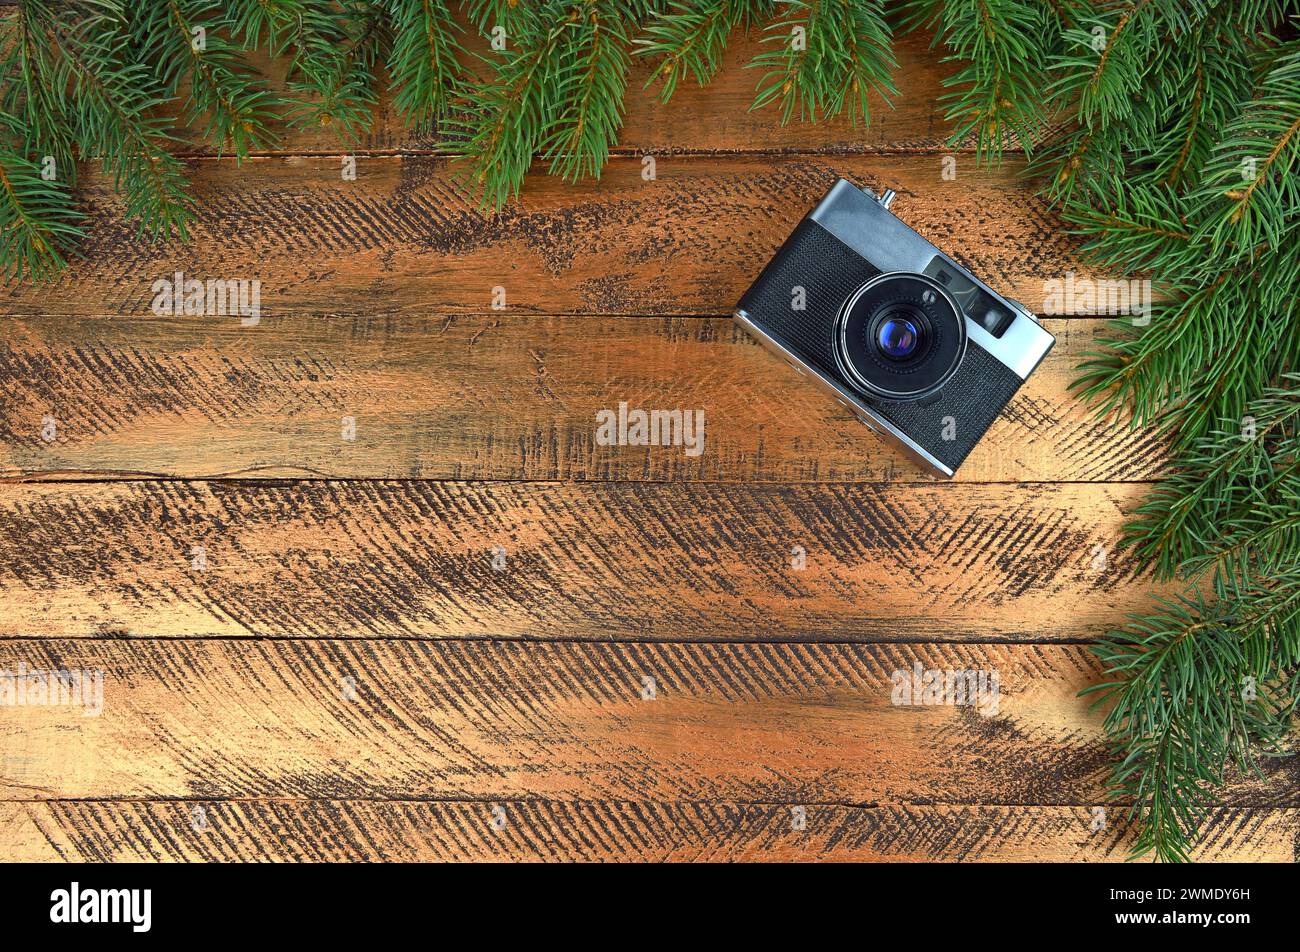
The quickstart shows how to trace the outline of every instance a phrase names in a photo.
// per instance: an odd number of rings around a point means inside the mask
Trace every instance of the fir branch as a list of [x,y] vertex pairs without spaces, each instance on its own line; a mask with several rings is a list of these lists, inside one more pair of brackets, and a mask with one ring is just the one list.
[[1069,47],[1049,56],[1049,71],[1059,77],[1049,86],[1054,107],[1070,117],[1072,127],[1047,145],[1034,165],[1035,174],[1053,174],[1048,194],[1057,200],[1113,202],[1122,186],[1182,183],[1189,167],[1199,171],[1252,78],[1255,35],[1241,30],[1238,21],[1239,8],[1229,3],[1195,5],[1187,16],[1180,4],[1168,9],[1161,3],[1111,5],[1089,13],[1080,27],[1063,35]]
[[[310,0],[223,0],[228,25],[232,36],[241,40],[245,49],[255,49],[265,45],[272,56],[280,56],[285,50],[289,32],[297,19],[313,16],[317,5]],[[319,4],[327,9],[330,4]]]
[[1161,292],[1146,327],[1116,320],[1083,364],[1076,386],[1101,414],[1120,413],[1169,437],[1171,471],[1125,526],[1123,544],[1161,578],[1187,578],[1194,584],[1181,600],[1161,604],[1097,646],[1110,678],[1096,689],[1111,707],[1105,726],[1118,752],[1112,789],[1131,802],[1140,827],[1135,851],[1173,860],[1188,857],[1202,813],[1231,768],[1250,769],[1256,754],[1283,740],[1290,728],[1300,682],[1300,448],[1296,445],[1300,316],[1293,289],[1300,283],[1300,197],[1294,172],[1300,138],[1300,47],[1272,38],[1285,6],[1276,0],[1236,4],[1220,0],[1127,0],[1058,12],[1061,42],[1028,34],[1018,42],[988,24],[1039,15],[1018,0],[988,0],[980,3],[912,4],[965,61],[953,112],[959,136],[983,128],[979,151],[997,151],[990,96],[1012,76],[1018,93],[1000,106],[1039,101],[1025,91],[1047,88],[1046,106],[1025,125],[1042,136],[1030,167],[1075,233],[1084,236],[1087,259],[1110,273],[1152,275]]
[[[383,64],[392,78],[396,111],[421,133],[437,132],[445,151],[464,159],[469,187],[493,208],[515,195],[532,160],[540,154],[554,173],[570,179],[600,174],[620,128],[632,38],[644,22],[638,53],[665,57],[657,74],[667,99],[682,76],[711,79],[732,30],[772,16],[774,0],[703,0],[695,5],[657,0],[463,0],[458,9],[446,0],[161,0],[127,7],[122,0],[29,0],[0,50],[0,109],[18,117],[24,129],[16,155],[53,154],[71,182],[78,158],[101,159],[127,198],[127,209],[151,235],[182,233],[192,211],[179,161],[171,154],[177,123],[191,128],[195,139],[241,158],[272,145],[281,117],[298,126],[329,126],[354,143],[370,126],[376,73]],[[810,56],[792,46],[759,54],[756,65],[795,71],[791,80],[759,89],[758,104],[780,100],[788,120],[796,103],[809,119],[844,113],[866,118],[871,92],[889,93],[893,60],[881,0],[798,0],[782,5],[795,16],[774,26],[774,40],[796,20],[811,31]],[[485,80],[467,74],[459,14],[493,37],[494,51],[477,59],[488,67]],[[284,98],[274,94],[240,54],[263,48],[273,57],[288,56]]]
[[201,138],[215,144],[221,154],[228,148],[241,160],[251,152],[270,148],[277,139],[270,129],[278,102],[262,78],[243,61],[238,50],[225,34],[232,21],[218,4],[211,0],[160,0],[156,3],[140,5],[131,9],[131,27],[141,62],[148,64],[161,82],[167,96],[176,98],[184,87],[188,92],[182,102],[182,119],[186,124],[198,127]]
[[1188,225],[1186,203],[1178,192],[1162,184],[1118,186],[1111,203],[1066,203],[1061,210],[1061,217],[1073,227],[1071,232],[1086,239],[1081,251],[1093,263],[1111,273],[1146,272],[1157,264],[1168,281],[1202,275],[1206,262],[1207,243],[1197,240]]
[[897,92],[890,73],[897,67],[892,50],[892,35],[879,0],[787,0],[780,8],[783,14],[766,26],[762,42],[772,47],[756,56],[748,66],[765,70],[751,108],[756,109],[772,104],[779,105],[783,124],[794,117],[814,121],[848,112],[850,120],[869,122],[869,94],[874,92],[886,100]]
[[166,100],[145,65],[121,62],[118,53],[125,40],[122,20],[96,14],[86,16],[70,29],[61,25],[50,9],[33,4],[20,7],[20,16],[27,18],[26,30],[43,51],[31,61],[41,74],[39,80],[50,94],[58,97],[81,155],[96,158],[114,179],[115,187],[124,193],[127,217],[139,221],[141,233],[156,237],[185,236],[194,209],[180,162],[167,149],[174,140],[155,112]]
[[[82,224],[84,216],[76,207],[67,183],[43,178],[38,164],[15,152],[0,148],[0,263],[6,280],[23,279],[45,280],[66,268],[66,250],[83,236]],[[12,128],[12,117],[0,115],[0,125]]]
[[1229,124],[1206,169],[1202,188],[1195,195],[1204,219],[1203,232],[1217,245],[1231,244],[1247,248],[1263,245],[1276,252],[1285,248],[1294,254],[1294,212],[1300,204],[1300,176],[1293,175],[1300,155],[1300,43],[1292,42],[1281,54],[1266,75],[1254,97]]
[[1112,28],[1104,15],[1084,19],[1080,28],[1069,33],[1066,41],[1072,43],[1075,53],[1058,57],[1055,66],[1066,74],[1052,85],[1057,94],[1073,95],[1079,117],[1090,126],[1125,115],[1134,105],[1141,72],[1133,66],[1152,51],[1155,33],[1137,28],[1148,21],[1141,15],[1156,9],[1150,0],[1137,0],[1125,4],[1118,14]]
[[[1113,322],[1113,332],[1100,337],[1104,350],[1088,354],[1074,388],[1103,414],[1125,410],[1136,425],[1155,425],[1172,433],[1176,450],[1188,447],[1218,418],[1241,416],[1247,403],[1259,398],[1280,376],[1295,369],[1300,355],[1300,306],[1291,290],[1300,279],[1300,256],[1286,254],[1259,258],[1213,248],[1195,232],[1184,247],[1166,251],[1161,245],[1180,245],[1178,238],[1147,243],[1153,250],[1143,261],[1122,246],[1126,239],[1141,248],[1141,242],[1121,234],[1117,248],[1097,255],[1098,259],[1150,264],[1154,268],[1166,268],[1172,279],[1163,287],[1164,299],[1154,302],[1147,327],[1138,328],[1129,323]],[[1099,227],[1097,242],[1118,229],[1106,222]]]
[[1094,651],[1115,679],[1089,689],[1108,710],[1105,726],[1120,758],[1111,778],[1111,795],[1129,803],[1130,815],[1141,821],[1132,852],[1135,857],[1152,851],[1161,860],[1186,860],[1214,791],[1224,783],[1228,768],[1253,771],[1257,750],[1275,750],[1288,731],[1296,707],[1294,630],[1286,628],[1285,614],[1271,609],[1251,609],[1251,596],[1278,604],[1300,592],[1300,571],[1292,571],[1283,582],[1290,594],[1279,600],[1275,590],[1250,590],[1242,601],[1208,603],[1195,594],[1162,603],[1159,611],[1148,618],[1138,618],[1097,645]]
[[387,66],[394,83],[394,104],[409,123],[421,132],[430,132],[447,115],[461,85],[461,71],[457,58],[464,51],[458,38],[461,28],[445,0],[378,0],[391,21],[394,38]]
[[626,50],[628,42],[629,10],[619,0],[600,0],[586,6],[572,29],[566,33],[566,60],[556,79],[556,95],[560,104],[541,147],[542,154],[551,161],[551,172],[573,181],[585,175],[599,176],[621,125],[621,107],[630,63]]
[[563,69],[567,51],[566,34],[581,20],[583,4],[565,5],[564,13],[557,15],[553,2],[547,8],[552,14],[544,28],[529,34],[528,42],[506,47],[495,61],[489,61],[494,68],[494,81],[461,103],[463,112],[447,122],[448,132],[460,138],[450,138],[445,148],[467,162],[467,185],[481,194],[484,206],[496,209],[517,193],[534,155],[546,138],[552,119],[548,106]]
[[1203,127],[1202,108],[1205,98],[1206,76],[1206,65],[1203,61],[1197,63],[1191,77],[1192,95],[1187,113],[1186,131],[1182,138],[1182,143],[1168,173],[1167,180],[1171,187],[1176,187],[1187,168],[1192,155],[1194,146]]
[[[381,12],[368,3],[352,0],[342,4],[343,16],[338,16],[333,3],[313,0],[300,5],[279,29],[281,45],[272,49],[273,55],[292,52],[286,76],[291,96],[289,120],[296,127],[331,127],[345,143],[354,144],[372,124],[372,113],[378,102],[374,89],[377,68],[383,57],[387,35]],[[260,0],[249,0],[256,6]]]
[[1124,544],[1134,549],[1144,562],[1153,566],[1158,578],[1171,578],[1180,573],[1196,575],[1221,562],[1221,553],[1206,547],[1206,540],[1239,531],[1242,519],[1250,524],[1250,533],[1259,533],[1258,516],[1278,502],[1299,504],[1292,511],[1300,510],[1300,496],[1286,495],[1295,491],[1292,480],[1300,463],[1300,446],[1295,439],[1300,418],[1300,376],[1283,375],[1285,386],[1266,389],[1264,396],[1248,405],[1249,412],[1224,421],[1227,425],[1197,440],[1194,446],[1180,456],[1177,471],[1156,488],[1125,527]]
[[964,64],[943,83],[951,91],[943,97],[946,118],[956,126],[950,140],[956,144],[973,136],[980,162],[998,162],[1006,145],[1014,139],[1027,156],[1052,123],[1053,111],[1042,91],[1047,84],[1043,39],[1060,35],[1062,20],[1070,20],[1073,3],[1047,4],[1034,0],[914,0],[908,5],[909,25],[935,29],[935,43],[943,42],[953,53],[944,61]]
[[1131,800],[1133,812],[1142,822],[1134,853],[1153,851],[1161,859],[1185,859],[1213,791],[1224,783],[1227,766],[1250,770],[1256,750],[1275,748],[1289,733],[1298,702],[1297,673],[1300,655],[1300,376],[1284,375],[1283,386],[1271,388],[1253,406],[1249,426],[1233,421],[1181,456],[1178,472],[1138,509],[1137,520],[1126,527],[1125,543],[1155,565],[1158,576],[1211,577],[1214,602],[1207,601],[1198,585],[1148,618],[1135,618],[1095,648],[1113,678],[1089,690],[1111,706],[1105,725],[1121,756],[1111,780],[1114,794]]
[[668,103],[682,78],[693,77],[701,87],[711,81],[720,68],[728,38],[735,29],[770,14],[770,0],[701,0],[692,4],[676,0],[663,12],[648,21],[637,41],[637,55],[661,57],[660,62],[646,83],[646,88],[660,82],[660,100]]
[[12,12],[0,20],[0,111],[8,116],[6,135],[9,140],[20,142],[27,155],[52,155],[68,184],[75,184],[75,145],[64,91],[50,85],[46,78],[54,77],[56,68],[52,52],[43,39],[44,24],[54,23],[53,14],[42,4],[38,3],[19,14]]
[[[497,28],[503,30],[508,43],[512,37],[517,40],[530,31],[538,28],[543,22],[535,17],[536,10],[529,4],[515,0],[467,0],[462,5],[470,20],[477,29],[486,34]],[[545,4],[551,0],[542,0]]]

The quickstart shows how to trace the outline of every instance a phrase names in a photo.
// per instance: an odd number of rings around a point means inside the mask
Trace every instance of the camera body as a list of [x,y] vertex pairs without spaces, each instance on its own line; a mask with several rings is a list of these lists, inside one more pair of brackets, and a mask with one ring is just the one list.
[[922,466],[937,475],[950,478],[1056,341],[1026,307],[997,294],[891,213],[892,190],[877,197],[841,178],[797,227],[741,299],[734,318],[745,329],[850,410],[869,428],[895,443]]

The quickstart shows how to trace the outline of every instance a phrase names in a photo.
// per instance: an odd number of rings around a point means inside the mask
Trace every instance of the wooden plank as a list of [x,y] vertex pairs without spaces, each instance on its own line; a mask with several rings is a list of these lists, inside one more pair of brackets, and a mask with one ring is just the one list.
[[[755,644],[363,640],[106,640],[0,640],[0,670],[15,672],[83,671],[102,679],[102,702],[0,707],[0,799],[507,799],[749,802],[800,804],[1104,804],[1109,755],[1101,734],[1101,713],[1077,693],[1104,675],[1085,645]],[[1262,780],[1249,775],[1224,789],[1223,804],[1300,807],[1295,761],[1264,758]],[[906,704],[896,685],[910,682],[916,670],[985,673],[964,704]]]
[[[670,104],[659,102],[658,85],[645,89],[656,67],[656,60],[635,56],[628,76],[622,133],[615,149],[624,154],[691,152],[797,151],[830,154],[900,151],[945,150],[953,127],[942,118],[943,79],[956,70],[953,64],[944,64],[945,48],[931,49],[931,33],[921,30],[896,36],[892,47],[898,64],[893,76],[898,92],[887,105],[879,95],[870,95],[871,123],[852,124],[844,117],[814,123],[795,121],[782,125],[778,108],[750,109],[762,71],[746,67],[756,54],[769,48],[759,30],[732,34],[719,73],[706,88],[691,81],[683,82]],[[415,134],[395,111],[388,77],[381,73],[376,89],[379,101],[370,127],[356,144],[344,143],[334,131],[325,127],[292,128],[285,122],[269,122],[278,139],[274,150],[281,153],[405,152],[428,152],[437,145],[437,136]],[[270,60],[262,50],[243,54],[251,67],[265,77],[272,92],[283,95],[288,58]],[[472,28],[460,38],[469,51],[491,58],[490,44]],[[14,0],[0,0],[0,18],[11,17]],[[462,57],[462,64],[481,74],[483,67],[470,57]],[[211,154],[214,150],[199,146],[191,154]],[[200,140],[195,129],[181,132]]]
[[[947,49],[931,47],[931,33],[923,30],[895,36],[893,48],[898,65],[892,76],[899,92],[887,103],[877,94],[870,95],[870,123],[850,122],[846,117],[810,122],[796,120],[782,124],[779,108],[750,109],[762,72],[746,66],[764,48],[759,31],[737,32],[730,39],[721,70],[710,84],[702,88],[692,81],[681,83],[671,103],[660,102],[657,85],[645,88],[657,65],[654,60],[634,56],[628,78],[621,134],[612,151],[619,155],[768,152],[834,155],[900,152],[938,152],[963,157],[973,146],[973,136],[950,144],[953,126],[943,118],[943,80],[955,71],[955,65],[943,62]],[[382,70],[375,89],[379,101],[372,113],[372,123],[356,142],[346,142],[329,126],[293,127],[281,117],[266,124],[276,137],[273,148],[260,154],[431,154],[437,150],[440,137],[411,130],[394,108],[390,83]],[[265,78],[272,93],[285,95],[288,58],[270,60],[262,50],[243,54],[251,67]],[[200,127],[180,127],[178,135],[194,143],[178,150],[181,155],[214,157],[218,150],[204,143]],[[463,40],[470,50],[491,57],[489,46],[471,35]],[[7,18],[14,0],[0,0],[0,19]],[[482,66],[463,57],[467,66],[481,72]]]
[[[656,66],[651,60],[636,56],[629,74],[622,131],[615,152],[628,155],[698,152],[801,152],[825,154],[877,153],[899,151],[947,151],[952,128],[942,117],[942,80],[953,71],[953,65],[941,63],[946,51],[930,48],[930,35],[916,32],[896,37],[894,48],[899,68],[893,73],[898,92],[889,106],[877,95],[870,96],[871,123],[854,125],[844,117],[815,123],[795,121],[782,125],[778,108],[750,110],[762,71],[745,67],[764,48],[759,33],[736,32],[731,39],[720,72],[707,87],[683,82],[670,104],[659,102],[658,87],[644,89]],[[271,126],[280,137],[275,151],[338,154],[345,152],[427,152],[436,147],[437,137],[409,131],[393,107],[391,92],[385,79],[378,84],[379,101],[372,126],[352,148],[328,127],[293,129],[282,123]],[[283,93],[286,60],[269,61],[264,55],[252,54],[248,61],[267,78],[273,90]],[[468,46],[487,56],[493,55],[487,45],[467,39]]]
[[[721,69],[710,85],[701,88],[693,81],[683,82],[670,104],[659,102],[657,85],[645,88],[655,69],[656,60],[635,56],[628,76],[622,131],[614,152],[629,155],[699,152],[798,152],[832,154],[932,151],[947,151],[952,125],[943,119],[942,80],[956,70],[953,64],[944,64],[945,48],[931,49],[931,34],[924,30],[896,36],[893,46],[898,68],[892,73],[898,92],[888,105],[878,94],[870,97],[871,122],[854,124],[844,117],[816,122],[781,123],[777,107],[750,111],[762,71],[746,67],[756,54],[769,48],[758,31],[736,31],[729,41]],[[388,77],[381,72],[376,88],[378,99],[371,126],[356,143],[346,143],[329,127],[296,128],[281,120],[267,123],[278,139],[272,152],[325,154],[402,152],[427,154],[436,148],[439,136],[416,134],[395,111]],[[285,95],[288,58],[270,60],[262,50],[243,54],[251,67],[266,78],[271,92]],[[201,127],[181,128],[177,133],[196,142],[181,154],[215,155],[216,149],[202,145]],[[461,38],[468,49],[489,58],[494,55],[484,38],[470,33]],[[13,0],[0,0],[0,20],[12,15]],[[482,66],[469,57],[461,57],[464,65],[482,74]],[[971,146],[970,140],[956,144],[956,152]]]
[[[399,478],[772,481],[928,481],[930,477],[725,319],[478,317],[403,316],[373,321],[290,316],[250,330],[233,321],[131,315],[107,318],[10,318],[0,349],[0,476],[148,473],[182,477],[322,475],[341,478]],[[1102,321],[1047,321],[1059,343],[958,472],[961,481],[1142,480],[1158,476],[1165,454],[1156,434],[1097,419],[1068,391],[1084,353],[1095,348]],[[693,457],[679,447],[598,446],[597,414],[624,402],[633,408],[690,410],[705,419],[703,450]],[[343,417],[355,420],[354,441],[343,441]]]
[[[1064,806],[962,807],[940,806],[805,806],[802,830],[793,829],[790,805],[608,802],[432,802],[303,801],[63,802],[0,804],[1,856],[8,861],[156,862],[161,861],[296,862],[383,861],[837,861],[1116,862],[1126,860],[1131,834],[1119,824],[1093,832],[1091,808]],[[1295,862],[1300,811],[1263,808],[1216,808],[1205,825],[1205,837],[1192,854],[1196,861]],[[505,817],[504,828],[491,826],[495,816]]]
[[[757,31],[733,36],[717,78],[704,89],[691,82],[682,82],[670,104],[664,104],[641,90],[655,67],[639,58],[630,76],[627,111],[619,146],[638,154],[667,151],[792,151],[822,153],[913,151],[946,151],[954,127],[943,119],[943,80],[957,68],[943,63],[945,49],[930,49],[930,35],[917,33],[898,36],[893,45],[899,68],[892,73],[899,92],[888,106],[877,94],[870,95],[870,124],[852,124],[846,116],[816,123],[793,121],[782,126],[778,108],[750,110],[762,71],[745,67],[757,53],[772,48]],[[974,160],[961,156],[960,164]],[[957,145],[964,147],[974,144],[968,141]]]
[[62,636],[127,633],[139,636],[459,636],[822,639],[1067,639],[1097,635],[1148,605],[1154,585],[1114,548],[1123,518],[1148,490],[1145,484],[802,486],[679,484],[308,482],[135,482],[10,484],[0,488],[0,635]]
[[153,314],[154,282],[182,271],[188,279],[259,280],[262,321],[294,315],[340,315],[366,321],[393,315],[492,313],[494,288],[504,288],[506,313],[726,315],[795,225],[841,174],[869,187],[896,189],[898,215],[989,283],[1036,309],[1045,301],[1045,281],[1081,271],[1072,242],[1013,162],[993,173],[963,167],[954,181],[943,181],[939,156],[894,156],[661,158],[654,181],[643,180],[640,160],[615,158],[600,181],[573,185],[535,174],[523,199],[493,218],[483,215],[457,185],[446,160],[384,157],[360,161],[356,181],[342,181],[337,159],[296,157],[256,159],[247,163],[195,162],[192,175],[200,213],[190,244],[139,239],[104,179],[87,178],[85,193],[95,225],[83,248],[87,258],[54,286],[13,283],[0,289],[0,316]]

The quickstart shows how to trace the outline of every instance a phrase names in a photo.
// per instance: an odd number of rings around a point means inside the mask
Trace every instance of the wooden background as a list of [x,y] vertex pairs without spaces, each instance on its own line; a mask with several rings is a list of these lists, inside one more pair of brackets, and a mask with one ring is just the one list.
[[[1097,713],[1075,694],[1101,677],[1087,642],[1147,603],[1156,587],[1121,557],[1095,560],[1161,469],[1162,444],[1150,434],[1096,421],[1066,391],[1100,324],[1091,318],[1047,319],[1058,346],[950,484],[931,481],[731,326],[730,308],[788,232],[838,175],[900,193],[894,211],[997,288],[1036,306],[1045,280],[1085,268],[1014,160],[995,172],[943,144],[940,56],[911,37],[900,42],[900,97],[864,132],[843,124],[779,126],[771,112],[751,113],[753,41],[739,40],[719,81],[662,106],[639,91],[649,68],[635,67],[623,142],[600,181],[569,185],[536,173],[521,200],[493,219],[476,212],[447,167],[382,109],[349,183],[330,137],[289,134],[281,150],[243,163],[195,154],[190,167],[202,213],[190,244],[154,246],[136,239],[106,181],[91,178],[86,191],[96,224],[83,261],[57,286],[0,288],[0,668],[92,668],[106,672],[103,716],[64,707],[0,708],[0,850],[17,859],[1123,859],[1130,837],[1117,806],[1095,828],[1108,762]],[[1283,761],[1230,785],[1197,853],[1211,859],[1292,860],[1300,840],[1296,765]],[[596,446],[593,414],[623,400],[640,407],[704,409],[706,452]],[[179,269],[191,277],[260,279],[263,315],[256,328],[222,317],[155,317],[151,283]],[[893,707],[889,675],[913,666],[997,669],[1002,697],[996,717],[962,707]],[[642,154],[655,154],[657,178],[642,180]],[[495,285],[507,288],[507,310],[490,309]],[[342,417],[356,417],[356,441],[341,439]],[[955,156],[956,180],[941,177],[943,156]],[[807,569],[792,570],[793,547],[806,549]]]

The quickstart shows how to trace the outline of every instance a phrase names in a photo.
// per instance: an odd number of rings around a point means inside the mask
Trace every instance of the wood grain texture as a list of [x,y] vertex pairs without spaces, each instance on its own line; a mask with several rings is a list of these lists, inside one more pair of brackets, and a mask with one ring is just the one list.
[[[1102,714],[1077,692],[1104,677],[1086,646],[970,645],[533,643],[493,641],[111,640],[0,641],[0,669],[102,671],[102,713],[68,705],[0,707],[0,799],[539,799],[551,801],[705,801],[843,805],[910,802],[997,805],[1105,804],[1108,755],[1100,729]],[[917,665],[923,670],[985,672],[990,690],[964,705],[895,705],[894,677],[910,677]],[[1296,760],[1263,758],[1263,780],[1247,774],[1224,790],[1225,804],[1300,807]]]
[[[396,316],[381,320],[292,316],[247,329],[234,320],[136,316],[100,318],[10,318],[0,349],[0,475],[57,474],[377,478],[776,481],[930,481],[930,477],[725,319]],[[1047,321],[1058,344],[957,473],[961,481],[1142,480],[1159,475],[1164,445],[1151,433],[1096,419],[1068,390],[1084,353],[1095,348],[1102,321]],[[706,415],[704,452],[690,457],[679,447],[621,447],[596,444],[597,412],[620,404],[649,409],[688,409]],[[342,440],[344,416],[356,420],[355,441]],[[47,417],[56,420],[57,436],[48,442],[42,428]]]
[[[854,124],[845,117],[814,123],[795,121],[781,125],[777,108],[750,110],[763,70],[745,67],[757,53],[770,49],[771,43],[763,43],[759,31],[732,35],[719,75],[703,89],[691,81],[682,83],[668,105],[642,91],[654,65],[638,58],[628,83],[627,112],[618,146],[636,153],[672,151],[740,151],[837,153],[946,150],[954,127],[944,120],[940,99],[944,93],[943,80],[958,67],[942,62],[946,51],[930,49],[931,36],[922,32],[898,35],[893,46],[899,67],[892,74],[898,89],[888,105],[875,93],[869,96],[870,124]],[[955,145],[969,148],[970,140]]]
[[[806,806],[804,830],[793,830],[790,805],[691,803],[502,801],[497,803],[447,802],[281,801],[107,802],[66,801],[51,803],[0,804],[1,856],[20,861],[158,862],[503,861],[819,861],[1118,862],[1126,859],[1131,835],[1120,821],[1094,832],[1092,808],[1063,806],[966,807],[912,805]],[[1292,809],[1216,808],[1192,857],[1197,861],[1296,862],[1300,811]],[[502,830],[491,826],[496,815],[506,818]]]
[[[918,640],[1006,638],[1064,639],[1097,635],[1148,604],[1153,587],[1124,556],[1111,553],[1123,516],[1146,492],[1145,484],[870,486],[377,482],[147,482],[11,484],[0,489],[0,635],[80,636],[124,633],[136,636],[460,636]],[[794,569],[795,546],[805,552],[806,568]],[[202,547],[205,568],[194,569],[195,547]]]
[[[1099,321],[1056,318],[1057,349],[962,469],[962,484],[932,484],[733,328],[725,315],[794,225],[839,175],[898,192],[898,215],[1000,290],[1039,310],[1048,280],[1082,268],[1073,243],[1014,163],[988,173],[958,148],[956,180],[942,178],[949,132],[937,102],[950,67],[917,36],[898,41],[900,97],[870,125],[778,123],[772,110],[748,112],[756,71],[741,68],[759,44],[739,37],[711,87],[684,86],[667,107],[639,89],[651,65],[635,64],[621,143],[601,180],[568,185],[533,169],[520,202],[486,217],[457,183],[458,169],[405,132],[385,93],[352,183],[340,180],[341,145],[322,130],[289,133],[274,153],[242,165],[199,152],[188,157],[200,214],[191,244],[141,241],[104,178],[84,178],[93,232],[75,269],[54,287],[0,287],[0,670],[90,669],[104,674],[104,709],[0,704],[0,858],[35,860],[1121,860],[1132,836],[1118,806],[1093,830],[1110,762],[1097,712],[1077,692],[1104,676],[1084,642],[1146,606],[1157,587],[1112,551],[1122,520],[1160,474],[1164,448],[1150,436],[1093,421],[1065,388]],[[1265,760],[1263,777],[1234,777],[1205,827],[1198,858],[1285,862],[1300,853],[1300,780],[1294,760]],[[594,446],[594,413],[621,402],[706,411],[706,452]],[[261,321],[153,314],[153,282],[180,270],[188,277],[261,281]],[[921,667],[997,673],[997,707],[894,705],[892,675]],[[341,417],[356,417],[356,441],[341,439]],[[642,154],[655,154],[657,178],[642,179]]]
[[995,288],[1039,309],[1045,297],[1044,282],[1082,269],[1073,243],[1014,162],[995,172],[962,169],[955,181],[943,181],[940,156],[665,157],[658,163],[656,180],[644,181],[639,160],[614,158],[600,181],[571,184],[538,174],[531,175],[522,199],[493,217],[483,214],[461,190],[445,160],[381,157],[360,161],[356,181],[342,181],[338,160],[299,157],[254,159],[241,166],[226,162],[195,162],[192,172],[199,213],[190,244],[141,240],[103,178],[87,177],[84,190],[93,226],[82,249],[86,257],[54,286],[9,285],[0,289],[0,315],[151,315],[155,281],[181,271],[190,279],[260,280],[262,320],[301,315],[377,319],[395,315],[491,313],[494,287],[505,288],[505,313],[729,315],[739,298],[792,229],[840,175],[872,188],[897,190],[896,214]]
[[[614,149],[616,154],[677,153],[801,152],[831,154],[949,149],[952,124],[945,121],[939,100],[944,93],[943,81],[957,66],[943,61],[947,50],[931,47],[932,33],[923,29],[894,36],[893,49],[898,64],[892,75],[898,91],[887,103],[873,92],[869,99],[871,122],[854,124],[844,117],[812,123],[796,120],[782,125],[778,108],[750,109],[763,71],[746,67],[757,53],[766,50],[760,30],[733,32],[718,73],[706,87],[683,81],[670,104],[659,101],[658,86],[645,88],[656,66],[656,60],[634,55],[628,75],[622,129]],[[320,126],[297,127],[274,119],[266,124],[276,137],[272,153],[427,153],[437,147],[438,137],[410,130],[395,109],[387,77],[382,71],[375,89],[378,99],[371,125],[356,142],[345,142],[332,128]],[[248,64],[266,79],[272,93],[285,94],[287,59],[270,60],[261,50],[243,54]],[[177,134],[193,143],[178,151],[188,155],[213,156],[217,150],[203,143],[202,129],[181,127]],[[460,38],[470,52],[494,58],[487,42],[472,29]],[[8,19],[17,0],[0,0],[0,19]],[[481,75],[484,67],[471,57],[461,57],[462,65]],[[969,139],[952,144],[957,151],[972,147]]]
[[[615,154],[790,152],[834,154],[946,150],[953,127],[942,118],[942,80],[954,70],[943,62],[944,51],[930,49],[930,35],[920,32],[897,36],[893,45],[899,68],[893,74],[899,92],[888,105],[876,94],[870,96],[871,122],[854,124],[844,117],[815,123],[795,121],[782,125],[777,108],[750,110],[762,71],[745,67],[764,48],[760,33],[737,31],[730,39],[721,70],[710,84],[682,83],[670,103],[660,102],[657,87],[644,89],[656,65],[650,59],[635,57],[629,72],[622,127]],[[283,123],[269,126],[278,134],[277,151],[338,154],[345,152],[429,152],[437,145],[437,137],[411,131],[394,109],[387,83],[380,81],[372,126],[356,143],[346,143],[328,127],[293,128]],[[286,60],[270,61],[256,53],[248,61],[267,78],[273,90],[283,92]],[[467,47],[490,57],[496,55],[471,35],[465,38]],[[211,148],[195,148],[194,154],[211,154]],[[957,150],[969,143],[956,143]]]

